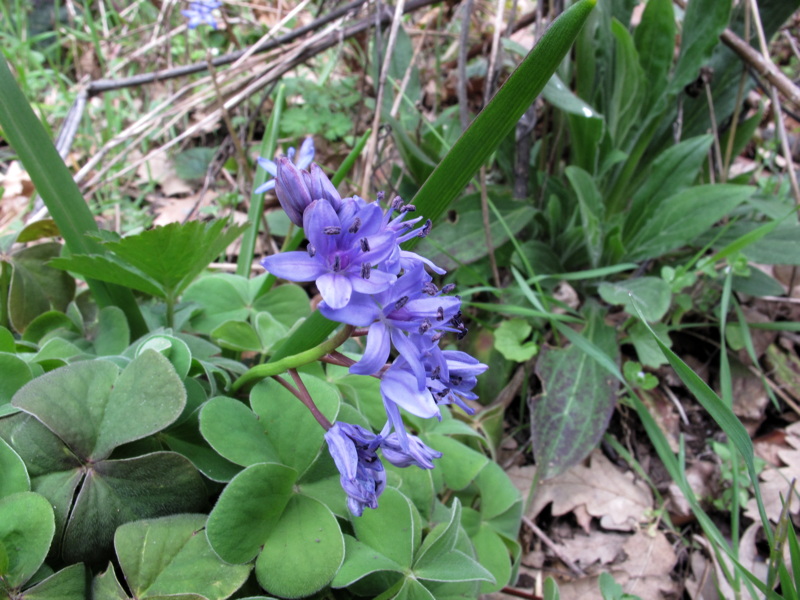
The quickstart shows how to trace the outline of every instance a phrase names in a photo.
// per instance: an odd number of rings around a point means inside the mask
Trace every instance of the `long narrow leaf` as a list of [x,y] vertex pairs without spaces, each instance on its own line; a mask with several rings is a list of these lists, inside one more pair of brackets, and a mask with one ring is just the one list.
[[[237,275],[248,277],[250,273],[263,210],[265,193],[251,193],[250,206],[248,212],[248,221],[249,225],[242,238],[241,250],[237,262]],[[279,133],[279,124],[282,113],[285,91],[285,86],[281,85],[278,89],[274,103],[273,111],[268,121],[266,130],[259,153],[263,157],[272,159],[277,147],[277,140]],[[257,169],[253,183],[253,189],[256,189],[266,181],[268,174],[265,169]]]
[[[84,234],[98,231],[97,225],[80,191],[41,123],[34,113],[15,80],[5,61],[0,58],[0,125],[7,140],[16,152],[59,229],[70,252],[85,254],[105,254],[103,246]],[[125,288],[87,278],[87,283],[98,306],[116,305],[124,311],[134,336],[138,337],[148,330],[131,291]]]

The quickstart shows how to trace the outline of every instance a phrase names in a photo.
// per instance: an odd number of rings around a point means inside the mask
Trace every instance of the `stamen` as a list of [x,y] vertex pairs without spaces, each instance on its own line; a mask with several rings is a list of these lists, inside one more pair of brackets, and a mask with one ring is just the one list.
[[405,306],[405,304],[409,301],[409,297],[408,296],[404,296],[395,302],[395,310],[399,310]]
[[438,321],[443,321],[444,319],[444,311],[443,307],[439,306],[437,309],[437,317],[436,317]]
[[370,246],[367,238],[365,237],[360,239],[360,246],[363,252],[369,252],[370,250]]
[[327,235],[336,235],[341,233],[341,227],[339,226],[327,226],[323,228],[323,233]]
[[360,228],[362,224],[361,218],[357,217],[356,216],[353,223],[349,229],[348,228],[349,233],[355,234]]
[[361,277],[366,280],[370,278],[372,267],[370,263],[366,262],[361,264]]
[[385,193],[384,191],[380,191],[376,194],[376,198],[377,202],[381,203],[384,201]]
[[307,247],[307,251],[309,255],[309,256],[313,258],[316,254],[316,249],[313,245],[309,243]]
[[426,237],[430,232],[432,228],[432,222],[429,218],[421,229],[420,227],[420,229],[418,235],[420,237]]
[[334,260],[333,268],[332,266],[334,272],[337,272],[341,270],[341,257],[337,254]]
[[437,365],[432,372],[430,376],[433,379],[439,379],[441,370],[440,366]]
[[450,283],[443,286],[442,290],[441,290],[443,294],[448,294],[452,292],[455,288],[457,286],[453,283]]
[[432,296],[436,295],[439,290],[435,284],[431,282],[426,282],[422,288],[422,292]]
[[402,210],[403,206],[403,199],[398,196],[397,196],[391,201],[390,206],[393,211],[396,210]]
[[432,325],[431,321],[427,318],[425,318],[419,327],[419,333],[422,334],[426,333],[427,331],[431,329]]
[[413,212],[417,211],[415,206],[411,204],[407,204],[400,209],[402,213]]
[[439,341],[443,336],[445,332],[439,331],[435,333],[434,333],[431,338],[432,341],[435,342]]

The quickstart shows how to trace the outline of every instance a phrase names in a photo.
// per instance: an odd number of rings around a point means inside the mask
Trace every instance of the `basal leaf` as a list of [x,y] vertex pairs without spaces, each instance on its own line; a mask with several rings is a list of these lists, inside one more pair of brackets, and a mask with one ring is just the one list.
[[414,554],[421,540],[421,526],[420,519],[412,503],[400,492],[392,488],[387,488],[381,496],[378,509],[367,511],[360,517],[351,519],[357,539],[398,565],[404,570],[412,566]]
[[380,571],[393,571],[399,573],[404,572],[404,567],[391,560],[370,546],[361,542],[349,535],[345,535],[345,559],[340,569],[332,581],[331,586],[335,588],[346,587],[359,580],[373,573]]
[[51,575],[35,585],[24,590],[23,597],[27,600],[85,600],[88,594],[86,569],[83,564],[73,564]]
[[130,521],[177,513],[202,511],[207,506],[207,491],[202,479],[191,463],[181,455],[171,452],[156,452],[128,459],[99,461],[88,471],[75,500],[65,532],[62,553],[64,560],[72,562],[85,561],[90,563],[101,562],[107,559],[117,527]]
[[646,319],[650,322],[659,321],[666,313],[669,308],[672,296],[669,284],[661,278],[653,277],[640,277],[632,279],[614,282],[602,282],[598,289],[600,297],[605,301],[611,304],[624,305],[628,314],[635,314],[634,303],[639,306]]
[[24,463],[20,456],[0,437],[0,475],[0,498],[6,497],[16,493],[30,491],[30,480]]
[[48,552],[55,530],[53,510],[48,501],[41,495],[26,491],[0,498],[0,541],[7,555],[6,568],[0,575],[0,579],[11,588],[20,588],[41,566]]
[[265,432],[264,425],[256,414],[240,401],[225,397],[217,397],[208,401],[201,410],[199,422],[202,435],[217,452],[227,460],[242,466],[249,466],[257,463],[270,462],[280,462],[280,458],[274,444]]
[[[531,399],[531,427],[534,450],[538,465],[543,469],[543,479],[563,472],[583,459],[596,445],[605,431],[615,405],[618,383],[596,361],[574,344],[566,348],[545,347],[540,354],[536,366],[536,372],[542,382],[543,392]],[[605,348],[607,344],[601,342],[609,329],[602,321],[602,317],[596,312],[582,335]],[[613,330],[611,330],[611,344],[613,345]],[[612,345],[611,351],[616,352]]]
[[321,502],[298,494],[292,496],[279,520],[272,529],[255,564],[255,574],[261,586],[274,595],[285,598],[301,598],[311,595],[330,583],[342,564],[345,548],[344,539],[335,516]]
[[250,565],[230,565],[221,561],[211,549],[204,532],[206,515],[182,514],[155,519],[143,520],[124,524],[117,529],[114,538],[114,546],[127,583],[136,598],[145,598],[178,594],[195,593],[211,600],[224,600],[243,584],[251,569]]
[[209,516],[207,524],[207,534],[209,542],[216,553],[225,561],[231,563],[245,563],[255,558],[261,548],[271,534],[293,494],[293,485],[297,477],[296,471],[282,465],[270,463],[253,464],[233,478],[223,491]]

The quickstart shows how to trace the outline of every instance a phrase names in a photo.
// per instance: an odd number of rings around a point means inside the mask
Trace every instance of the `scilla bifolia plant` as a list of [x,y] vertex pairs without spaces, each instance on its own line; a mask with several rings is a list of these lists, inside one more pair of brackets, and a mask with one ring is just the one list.
[[[303,226],[309,238],[308,250],[283,253],[263,258],[262,265],[275,276],[294,281],[315,281],[323,299],[318,308],[325,317],[352,327],[368,327],[365,355],[357,363],[338,353],[327,355],[327,360],[350,365],[350,373],[380,377],[380,390],[388,420],[378,436],[356,425],[338,422],[332,426],[318,410],[312,410],[327,433],[325,437],[347,493],[350,512],[359,517],[365,506],[376,509],[378,497],[385,488],[386,476],[375,450],[381,447],[385,460],[399,467],[416,466],[429,469],[442,454],[426,446],[420,439],[407,433],[398,406],[421,418],[441,417],[439,404],[456,403],[472,415],[473,411],[462,400],[477,398],[471,391],[477,378],[487,367],[464,352],[442,350],[438,345],[443,334],[450,330],[461,338],[467,331],[461,319],[460,298],[441,295],[450,289],[439,290],[425,270],[425,265],[440,275],[445,272],[414,252],[401,250],[400,242],[429,233],[431,221],[415,229],[423,217],[404,220],[416,208],[396,198],[383,210],[377,201],[369,203],[357,196],[342,198],[319,167],[312,163],[309,171],[302,171],[284,156],[277,162],[276,191],[280,203],[294,224]],[[300,388],[294,392],[313,408],[313,400]],[[390,366],[386,365],[392,345],[399,355]]]

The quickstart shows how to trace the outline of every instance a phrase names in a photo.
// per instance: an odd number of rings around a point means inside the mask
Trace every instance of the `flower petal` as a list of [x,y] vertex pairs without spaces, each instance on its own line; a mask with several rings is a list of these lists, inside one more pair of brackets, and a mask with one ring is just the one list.
[[261,265],[269,272],[277,277],[291,281],[300,282],[313,281],[323,275],[326,271],[319,261],[309,256],[307,252],[301,251],[292,251],[268,256],[261,260]]
[[319,291],[326,303],[333,309],[341,309],[347,306],[350,301],[353,291],[353,287],[350,279],[346,274],[327,272],[316,278],[316,284]]
[[389,357],[390,349],[390,338],[389,333],[384,323],[380,322],[376,322],[370,326],[367,337],[366,347],[363,357],[356,363],[350,367],[350,373],[355,374],[370,375],[376,373],[384,367]]

